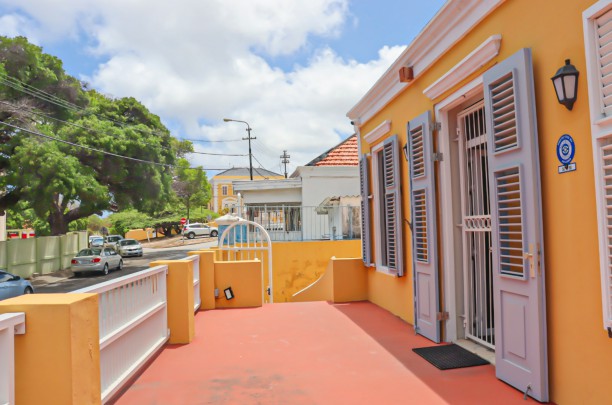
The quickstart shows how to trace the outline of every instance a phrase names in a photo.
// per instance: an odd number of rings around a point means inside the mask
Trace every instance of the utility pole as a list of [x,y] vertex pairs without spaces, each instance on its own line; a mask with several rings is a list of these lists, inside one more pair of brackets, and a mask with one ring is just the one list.
[[256,137],[251,137],[251,128],[249,124],[245,121],[237,120],[226,118],[224,118],[223,121],[228,122],[240,122],[246,124],[247,128],[248,137],[246,138],[242,138],[242,140],[248,140],[249,150],[249,165],[250,179],[252,182],[253,178],[253,171],[252,158],[251,141],[252,139],[256,139]]
[[290,155],[287,154],[287,150],[284,150],[282,155],[279,157],[282,159],[281,163],[284,164],[284,173],[286,179],[287,177],[287,165],[289,162]]

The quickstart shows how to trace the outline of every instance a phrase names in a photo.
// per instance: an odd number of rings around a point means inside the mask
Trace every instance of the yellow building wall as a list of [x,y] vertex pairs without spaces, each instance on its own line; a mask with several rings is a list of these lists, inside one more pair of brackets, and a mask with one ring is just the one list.
[[[583,11],[593,4],[594,0],[567,0],[554,2],[523,0],[508,0],[461,40],[431,68],[415,81],[389,105],[360,127],[361,134],[367,134],[385,120],[391,120],[392,128],[388,136],[398,134],[402,147],[406,142],[406,123],[444,99],[448,93],[431,102],[422,92],[492,35],[502,34],[500,54],[480,70],[449,91],[453,92],[485,71],[494,64],[505,59],[525,47],[532,48],[538,126],[542,200],[547,305],[549,376],[551,400],[560,403],[603,403],[609,400],[608,386],[612,359],[612,344],[603,328],[596,208],[582,15]],[[409,230],[404,224],[405,255],[408,271],[406,277],[398,279],[371,270],[369,277],[370,300],[411,322],[414,316],[412,305],[412,279]],[[580,72],[577,102],[571,112],[557,102],[551,79],[568,57]],[[570,134],[575,140],[577,171],[559,175],[556,144],[562,134]],[[401,158],[404,218],[409,218],[409,204],[408,169],[406,161]],[[370,153],[370,146],[362,141],[362,153]]]
[[[330,260],[334,256],[340,258],[361,257],[361,240],[337,240],[335,241],[278,242],[274,242],[272,251],[274,275],[274,302],[290,302],[292,295],[308,286],[318,279],[325,271]],[[268,272],[264,261],[264,273]]]
[[98,294],[31,294],[0,301],[0,313],[24,312],[26,319],[26,334],[15,335],[15,398],[17,404],[33,405],[44,404],[101,404],[100,358],[98,314]]
[[[263,289],[262,283],[261,264],[258,259],[248,261],[215,262],[214,277],[215,287],[219,289],[219,297],[216,301],[216,308],[233,308],[258,307],[263,305],[263,299],[262,295]],[[225,299],[224,290],[230,286],[234,294],[234,298],[229,300]]]
[[[214,177],[210,180],[215,182],[215,186],[212,190],[213,194],[213,198],[209,203],[209,209],[214,209],[214,199],[216,199],[219,212],[223,209],[223,200],[229,197],[237,198],[233,191],[232,181],[237,180],[250,180],[250,176],[237,176],[219,175]],[[259,180],[276,179],[284,179],[283,175],[265,177],[258,175],[254,169],[253,174],[253,181]],[[223,186],[227,186],[228,190],[226,195],[223,195]]]

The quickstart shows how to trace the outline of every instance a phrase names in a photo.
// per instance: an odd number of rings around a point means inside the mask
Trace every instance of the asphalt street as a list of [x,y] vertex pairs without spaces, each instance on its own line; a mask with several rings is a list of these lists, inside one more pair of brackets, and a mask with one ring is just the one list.
[[186,257],[186,252],[196,250],[208,248],[217,245],[217,241],[167,248],[143,248],[143,257],[123,258],[124,263],[124,267],[122,271],[112,270],[106,277],[101,273],[84,274],[79,277],[75,277],[71,272],[65,271],[53,276],[48,276],[41,280],[34,282],[35,293],[64,293],[73,291],[127,275],[149,268],[149,263],[153,261],[162,260],[174,260]]

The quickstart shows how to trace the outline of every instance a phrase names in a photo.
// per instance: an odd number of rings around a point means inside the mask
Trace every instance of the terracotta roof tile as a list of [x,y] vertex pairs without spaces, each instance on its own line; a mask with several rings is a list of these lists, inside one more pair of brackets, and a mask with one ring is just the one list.
[[320,156],[308,165],[315,166],[358,166],[359,164],[357,138],[355,134]]

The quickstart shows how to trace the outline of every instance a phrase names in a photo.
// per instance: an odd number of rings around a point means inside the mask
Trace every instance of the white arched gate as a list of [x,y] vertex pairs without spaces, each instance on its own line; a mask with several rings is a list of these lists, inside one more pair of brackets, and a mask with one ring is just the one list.
[[[270,237],[267,231],[258,223],[251,221],[239,221],[234,223],[224,230],[219,240],[218,249],[220,252],[221,261],[239,261],[259,259],[261,263],[262,284],[265,288],[262,292],[263,302],[266,302],[265,296],[267,292],[269,303],[273,303],[273,282],[272,259],[272,245]],[[264,266],[267,263],[268,271],[268,286],[266,289]]]

